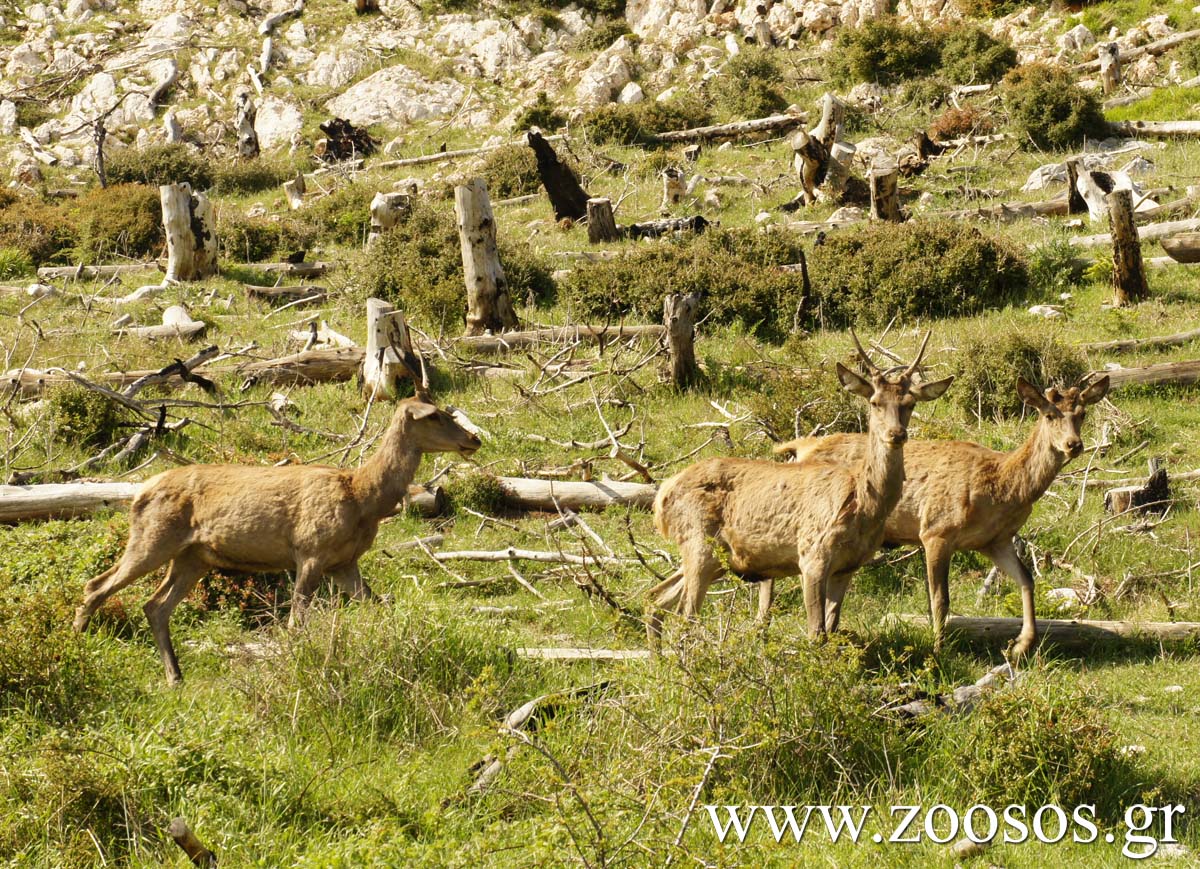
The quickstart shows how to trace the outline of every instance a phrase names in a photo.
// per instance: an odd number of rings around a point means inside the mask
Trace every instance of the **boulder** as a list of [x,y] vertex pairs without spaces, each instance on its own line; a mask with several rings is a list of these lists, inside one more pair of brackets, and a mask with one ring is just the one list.
[[340,48],[322,51],[313,61],[304,79],[308,85],[336,89],[342,88],[355,78],[367,67],[368,58],[365,52],[354,48]]
[[1096,43],[1095,35],[1085,26],[1081,23],[1059,37],[1056,43],[1060,49],[1069,52],[1080,52]]
[[623,104],[634,104],[639,103],[645,100],[645,94],[641,86],[634,82],[629,82],[621,91],[617,98],[617,102]]
[[0,102],[0,135],[8,136],[15,135],[18,129],[16,105],[11,100],[4,100]]
[[5,67],[5,76],[12,78],[23,75],[33,75],[39,73],[45,69],[48,61],[49,47],[44,42],[36,43],[30,43],[17,44],[9,53],[8,61]]
[[698,39],[707,10],[707,4],[702,0],[628,0],[625,16],[632,32],[642,38],[659,40],[667,36],[670,31],[695,33]]
[[905,20],[917,23],[935,24],[942,22],[960,20],[963,16],[954,0],[900,0],[896,12]]
[[[378,123],[395,124],[427,119],[445,117],[456,112],[466,95],[466,87],[454,80],[432,82],[405,65],[396,65],[376,72],[327,102],[326,107],[333,116],[345,118],[358,127]],[[465,116],[461,119],[466,123],[481,122],[477,116]]]
[[[836,25],[839,19],[837,10],[825,3],[818,2],[805,7],[800,22],[809,32],[818,34],[823,33]],[[772,30],[777,30],[773,25]]]
[[892,6],[891,0],[846,0],[841,7],[839,15],[841,24],[851,27],[857,27],[865,22],[890,14]]
[[583,110],[595,109],[611,102],[622,89],[632,81],[632,71],[624,53],[610,49],[601,53],[582,75],[576,89],[576,101]]
[[447,23],[433,36],[433,43],[441,53],[453,57],[465,57],[475,62],[467,67],[474,68],[481,77],[494,78],[527,61],[533,54],[521,33],[512,22],[493,19],[472,20],[459,20],[459,15]]
[[258,104],[254,126],[261,149],[266,150],[281,146],[290,146],[301,130],[303,123],[303,115],[299,106],[292,102],[269,94],[264,96]]

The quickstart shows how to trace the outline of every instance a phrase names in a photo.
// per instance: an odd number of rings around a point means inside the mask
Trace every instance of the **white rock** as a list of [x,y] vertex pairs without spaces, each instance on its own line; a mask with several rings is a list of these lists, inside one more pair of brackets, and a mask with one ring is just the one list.
[[896,12],[903,18],[910,21],[921,23],[936,23],[961,19],[962,15],[957,6],[952,0],[900,0]]
[[308,71],[304,77],[307,85],[339,89],[348,84],[367,67],[368,57],[364,51],[350,47],[339,47],[321,52],[313,61]]
[[1137,156],[1130,161],[1118,171],[1131,176],[1136,175],[1144,175],[1155,170],[1155,164],[1141,156]]
[[678,92],[678,87],[672,86],[659,93],[656,97],[656,102],[667,102],[674,98]]
[[1190,853],[1186,846],[1176,842],[1163,842],[1158,845],[1155,856],[1162,859],[1181,859],[1189,856]]
[[624,54],[619,52],[608,53],[611,49],[600,54],[594,63],[585,70],[576,88],[576,101],[584,110],[597,108],[611,102],[614,98],[632,79],[632,72]]
[[1079,52],[1095,44],[1096,40],[1095,35],[1084,24],[1080,23],[1057,39],[1057,44],[1059,48],[1069,52]]
[[1185,689],[1180,685],[1168,685],[1163,688],[1164,693],[1173,694],[1183,693]]
[[290,45],[297,46],[303,46],[308,44],[309,40],[308,34],[306,28],[301,20],[295,20],[284,32],[284,38]]
[[16,105],[12,101],[4,100],[0,102],[0,135],[8,136],[15,135],[18,130]]
[[685,32],[699,30],[707,13],[707,5],[705,0],[628,0],[626,7],[625,18],[632,32],[645,39],[658,39],[666,36],[668,31]]
[[740,53],[741,49],[740,44],[736,36],[732,33],[727,33],[724,40],[724,45],[727,52],[731,57],[736,56]]
[[844,26],[857,27],[867,21],[876,19],[890,14],[892,9],[891,0],[846,0],[841,6],[839,15],[840,21]]
[[766,211],[761,211],[755,215],[755,223],[762,224],[768,222],[772,219],[771,213]]
[[852,88],[847,95],[848,102],[866,109],[875,110],[881,107],[887,94],[887,90],[876,83],[860,83]]
[[635,82],[630,82],[621,90],[617,98],[617,102],[623,104],[635,104],[644,101],[645,95],[643,90],[640,85]]
[[1145,746],[1140,744],[1130,744],[1120,748],[1119,753],[1123,756],[1135,756],[1145,754],[1147,750]]
[[303,115],[299,105],[269,94],[262,98],[258,105],[254,126],[262,149],[267,150],[280,146],[290,146],[294,137],[300,133],[303,123]]
[[[1081,606],[1081,600],[1075,589],[1067,587],[1049,589],[1046,593],[1046,599],[1055,602],[1059,611],[1071,610]],[[1063,313],[1052,306],[1039,305],[1031,308],[1029,312],[1034,313],[1034,309],[1044,309],[1038,313],[1047,318],[1062,317]]]
[[48,296],[54,296],[58,294],[57,288],[51,285],[35,283],[28,286],[25,291],[27,295],[33,298],[40,298]]
[[[397,124],[447,116],[456,113],[466,95],[466,88],[456,81],[450,80],[435,82],[429,81],[417,72],[403,65],[396,65],[379,71],[359,82],[326,103],[327,111],[361,126],[377,123]],[[486,123],[482,117],[466,114],[460,119],[468,125]]]
[[800,20],[802,25],[812,33],[822,33],[834,27],[837,22],[837,14],[834,8],[824,3],[816,3],[805,7]]
[[24,43],[14,47],[9,53],[5,71],[6,76],[11,78],[26,74],[35,74],[44,70],[47,64],[45,53],[47,46],[43,50],[31,43]]
[[866,219],[866,213],[863,208],[856,206],[843,206],[837,210],[827,218],[826,222],[830,223],[853,222]]
[[1135,85],[1146,85],[1153,84],[1159,75],[1158,59],[1151,55],[1147,54],[1135,59],[1129,66],[1122,65],[1124,79],[1129,83]]
[[1169,14],[1160,14],[1146,19],[1140,26],[1146,33],[1149,38],[1153,40],[1159,40],[1170,36],[1175,32],[1175,28],[1171,27],[1168,22]]

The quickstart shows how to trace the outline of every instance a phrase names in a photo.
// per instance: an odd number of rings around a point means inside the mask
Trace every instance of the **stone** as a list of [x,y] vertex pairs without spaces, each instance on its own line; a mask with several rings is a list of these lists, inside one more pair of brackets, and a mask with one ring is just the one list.
[[805,7],[800,22],[809,32],[817,34],[822,33],[832,28],[837,24],[838,18],[837,13],[834,8],[824,3],[816,3]]
[[284,32],[284,38],[291,46],[304,46],[308,44],[309,40],[308,34],[303,22],[299,20],[295,20]]
[[1122,65],[1122,73],[1125,81],[1133,85],[1152,85],[1159,76],[1159,67],[1157,57],[1147,54],[1135,59],[1130,65]]
[[705,0],[628,0],[625,13],[626,20],[634,34],[645,39],[663,40],[671,31],[697,33],[702,32],[702,25],[707,14],[707,5]]
[[935,24],[942,22],[961,20],[962,14],[953,0],[900,0],[896,11],[900,17],[911,22]]
[[869,110],[876,110],[882,107],[884,100],[887,95],[887,90],[877,83],[860,83],[852,88],[847,95],[847,102]]
[[645,100],[645,95],[643,90],[640,85],[635,82],[629,82],[619,93],[617,99],[618,103],[627,105],[639,103]]
[[625,56],[610,49],[597,56],[595,62],[584,71],[576,88],[576,100],[579,106],[585,110],[597,108],[613,101],[614,97],[628,84],[632,81],[632,72]]
[[254,126],[261,149],[266,150],[281,146],[290,146],[294,138],[299,135],[303,124],[303,115],[299,106],[293,102],[268,94],[259,100]]
[[891,0],[846,0],[841,6],[839,17],[842,25],[850,27],[858,27],[867,21],[876,19],[890,14],[892,6]]
[[1060,49],[1070,52],[1080,52],[1096,43],[1096,38],[1089,28],[1081,23],[1059,37],[1056,43]]
[[656,102],[668,102],[674,98],[678,92],[678,87],[672,86],[659,93],[655,98]]
[[305,82],[311,86],[339,89],[347,85],[367,67],[368,58],[365,52],[354,48],[343,48],[324,50],[316,56],[304,78]]
[[4,100],[0,102],[0,135],[9,136],[16,135],[18,129],[16,104],[9,100]]
[[441,53],[451,57],[471,59],[479,77],[493,78],[508,72],[533,56],[521,33],[512,22],[493,19],[476,20],[453,20],[443,25],[432,38],[433,43]]
[[[403,65],[396,65],[376,72],[327,102],[326,107],[329,112],[358,126],[380,123],[396,124],[448,116],[457,112],[466,95],[466,88],[456,81],[450,80],[434,82],[424,78],[421,74]],[[480,117],[465,115],[460,119],[465,123],[487,123]]]
[[11,78],[26,74],[37,74],[47,67],[46,53],[49,46],[37,46],[32,43],[24,43],[14,47],[9,53],[7,63],[5,67],[5,75]]

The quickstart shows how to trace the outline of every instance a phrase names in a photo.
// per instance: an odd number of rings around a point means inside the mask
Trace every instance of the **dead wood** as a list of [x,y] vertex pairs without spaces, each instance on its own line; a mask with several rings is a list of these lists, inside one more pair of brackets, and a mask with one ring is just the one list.
[[1184,332],[1161,336],[1155,336],[1139,339],[1124,339],[1111,341],[1087,343],[1080,345],[1081,349],[1090,352],[1125,352],[1152,347],[1173,346],[1185,344],[1200,339],[1200,329],[1195,329]]
[[1149,294],[1142,258],[1138,229],[1134,221],[1132,192],[1128,190],[1115,190],[1106,197],[1110,215],[1111,236],[1113,240],[1113,271],[1114,305],[1118,307],[1142,300]]
[[692,142],[731,138],[762,132],[783,132],[807,121],[807,113],[800,112],[781,114],[745,121],[660,133],[651,137],[654,142]]
[[183,819],[177,817],[170,822],[167,828],[168,834],[185,853],[194,865],[203,869],[214,869],[217,865],[217,859],[214,853],[202,844]]
[[[1165,38],[1140,46],[1129,49],[1123,54],[1123,61],[1128,62],[1147,54],[1154,55],[1163,54],[1178,45],[1190,40],[1200,37],[1200,29],[1178,32]],[[1077,71],[1098,71],[1101,66],[1101,61],[1098,56],[1097,59],[1076,64],[1071,68]]]
[[[1102,643],[1118,643],[1131,640],[1194,642],[1200,638],[1200,623],[1188,622],[1142,622],[1048,619],[1037,619],[1037,635],[1042,643],[1063,648],[1086,648]],[[1022,619],[1014,617],[973,617],[951,616],[945,625],[949,634],[956,634],[969,643],[1002,648],[1017,637],[1022,627]],[[927,615],[903,614],[896,616],[906,623],[927,628],[930,620]]]
[[1161,459],[1150,459],[1149,475],[1146,481],[1141,485],[1122,486],[1108,490],[1105,494],[1104,505],[1107,512],[1114,514],[1123,514],[1133,511],[1162,513],[1170,503],[1170,485],[1168,475]]
[[539,177],[550,200],[557,220],[569,219],[575,221],[583,220],[587,215],[587,202],[590,197],[582,187],[578,178],[572,170],[561,161],[554,149],[538,130],[532,129],[527,134],[527,141],[535,154]]
[[1096,373],[1106,375],[1110,378],[1111,388],[1116,389],[1132,386],[1157,385],[1162,384],[1188,385],[1200,382],[1200,360],[1185,360],[1185,361],[1161,363],[1142,367],[1107,369]]

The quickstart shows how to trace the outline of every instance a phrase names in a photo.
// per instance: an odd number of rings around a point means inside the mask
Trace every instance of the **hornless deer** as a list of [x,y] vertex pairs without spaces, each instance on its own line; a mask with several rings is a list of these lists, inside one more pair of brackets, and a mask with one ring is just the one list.
[[296,573],[289,627],[301,622],[308,600],[323,576],[329,575],[344,592],[356,600],[374,597],[359,571],[358,560],[372,544],[380,521],[391,513],[404,496],[425,452],[456,452],[466,456],[479,449],[480,441],[432,403],[420,388],[417,396],[400,402],[374,456],[355,470],[318,466],[257,467],[232,465],[195,465],[169,470],[150,479],[131,504],[129,542],[118,564],[86,583],[83,603],[77,610],[73,628],[82,632],[98,607],[111,595],[170,561],[166,577],[143,607],[171,684],[183,679],[170,637],[169,622],[172,612],[211,567],[250,572],[293,569]]
[[[1105,376],[1089,384],[1089,378],[1062,392],[1052,387],[1043,393],[1021,378],[1016,388],[1024,403],[1038,412],[1039,421],[1024,444],[1012,453],[997,452],[974,443],[953,441],[913,441],[905,449],[905,482],[899,503],[886,520],[883,539],[890,544],[920,544],[924,547],[935,648],[940,648],[949,605],[948,570],[953,553],[968,550],[981,552],[1018,583],[1022,595],[1023,627],[1012,649],[1015,655],[1026,655],[1036,641],[1033,578],[1018,555],[1012,540],[1064,465],[1084,449],[1080,431],[1087,406],[1101,400],[1109,392],[1109,378]],[[848,465],[862,460],[870,435],[839,434],[822,437],[803,438],[776,446],[775,453],[794,456],[797,463],[837,461]],[[769,579],[760,588],[759,618],[765,620],[773,593]]]
[[915,402],[937,399],[949,386],[953,378],[921,385],[911,380],[928,343],[928,333],[915,360],[909,367],[883,372],[873,364],[852,332],[858,353],[870,376],[866,378],[838,363],[836,372],[844,388],[870,401],[868,451],[855,465],[817,461],[800,465],[734,458],[712,458],[695,464],[663,483],[654,502],[654,519],[659,532],[679,545],[683,566],[651,591],[647,619],[648,640],[656,650],[661,642],[661,608],[679,612],[686,617],[696,616],[710,584],[729,570],[748,579],[801,575],[810,637],[816,639],[837,628],[841,602],[854,572],[882,543],[884,520],[899,498],[904,475],[903,447]]

